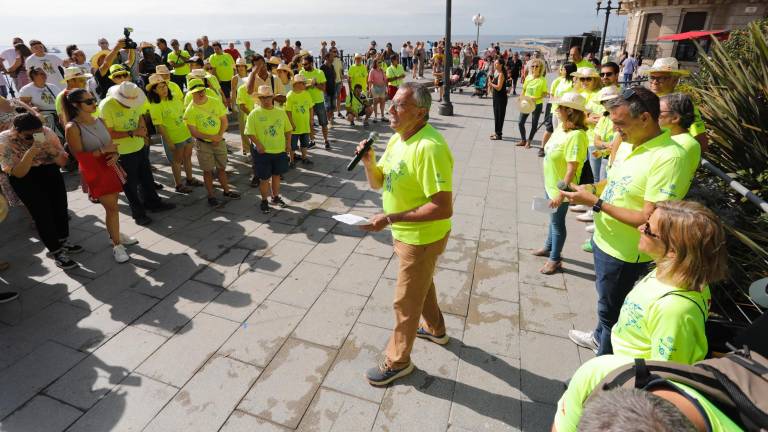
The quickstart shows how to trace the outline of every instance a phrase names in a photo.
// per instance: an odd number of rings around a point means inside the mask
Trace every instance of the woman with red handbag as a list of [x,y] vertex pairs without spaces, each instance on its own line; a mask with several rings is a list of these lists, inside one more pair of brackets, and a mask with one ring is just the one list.
[[117,149],[104,123],[93,115],[97,108],[95,97],[85,89],[74,89],[65,93],[63,104],[68,122],[65,127],[66,139],[74,155],[78,161],[82,178],[88,186],[91,196],[99,200],[106,212],[106,227],[113,244],[113,256],[116,262],[123,263],[130,259],[125,247],[139,242],[135,239],[122,235],[119,230],[118,194],[122,191],[125,180],[125,173],[119,163]]

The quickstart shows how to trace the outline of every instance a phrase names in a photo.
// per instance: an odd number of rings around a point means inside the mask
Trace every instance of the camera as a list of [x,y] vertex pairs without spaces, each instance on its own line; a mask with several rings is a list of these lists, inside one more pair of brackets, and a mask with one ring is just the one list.
[[135,41],[134,41],[130,38],[130,34],[133,32],[133,28],[125,27],[123,31],[125,42],[125,49],[136,49],[137,45]]

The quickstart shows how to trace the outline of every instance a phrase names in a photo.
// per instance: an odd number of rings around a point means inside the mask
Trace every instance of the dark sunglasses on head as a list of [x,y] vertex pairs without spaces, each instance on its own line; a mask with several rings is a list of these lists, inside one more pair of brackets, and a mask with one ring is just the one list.
[[611,72],[601,72],[600,75],[602,77],[607,77],[615,75],[615,73]]
[[641,226],[641,231],[643,234],[648,236],[652,238],[659,239],[659,236],[651,231],[650,224],[651,223],[647,222]]
[[89,99],[84,99],[77,102],[80,103],[88,105],[92,105],[96,104],[96,99],[94,98],[87,98]]
[[627,88],[629,89],[625,89],[621,94],[621,97],[626,101],[630,101],[631,99],[636,97],[647,112],[651,112],[651,111],[648,107],[645,102],[637,93],[634,88]]

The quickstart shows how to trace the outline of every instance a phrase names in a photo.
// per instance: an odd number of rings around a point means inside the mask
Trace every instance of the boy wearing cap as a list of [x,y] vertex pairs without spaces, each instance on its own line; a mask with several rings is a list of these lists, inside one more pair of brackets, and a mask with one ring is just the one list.
[[219,207],[221,202],[214,196],[213,183],[213,170],[216,169],[219,182],[224,191],[222,196],[233,199],[239,199],[241,195],[230,189],[226,172],[227,160],[227,146],[223,136],[228,126],[227,111],[220,99],[207,96],[205,84],[200,80],[194,78],[189,84],[188,93],[192,95],[192,102],[187,106],[183,118],[196,142],[196,150],[199,164],[204,176],[204,182],[208,197],[208,204],[212,207]]
[[295,151],[300,147],[302,164],[309,165],[314,163],[307,158],[307,149],[309,144],[311,125],[311,120],[313,117],[313,102],[312,98],[306,90],[306,79],[301,75],[295,75],[292,80],[293,89],[288,93],[285,111],[292,126],[293,132],[291,136],[290,167],[295,167],[295,162],[296,158]]
[[149,161],[144,151],[145,142],[148,132],[143,114],[146,112],[146,96],[140,88],[130,81],[125,81],[108,89],[108,97],[100,103],[99,116],[104,122],[111,136],[120,156],[119,161],[126,173],[126,182],[123,187],[131,209],[132,216],[138,225],[148,225],[152,220],[146,215],[146,210],[155,211],[171,210],[175,205],[162,202],[156,191],[154,179]]
[[256,107],[249,115],[246,124],[245,132],[249,137],[253,146],[251,150],[256,175],[260,180],[259,186],[262,198],[260,209],[265,215],[271,211],[268,200],[270,193],[270,180],[271,182],[271,203],[280,207],[285,207],[286,203],[279,197],[280,185],[280,175],[287,171],[289,162],[287,154],[290,150],[292,124],[285,111],[274,107],[272,89],[266,85],[261,85],[257,91],[260,106]]

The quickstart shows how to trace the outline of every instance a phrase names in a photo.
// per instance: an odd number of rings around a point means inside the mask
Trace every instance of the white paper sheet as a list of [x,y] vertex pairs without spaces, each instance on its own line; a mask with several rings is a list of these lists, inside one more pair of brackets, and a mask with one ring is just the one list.
[[335,215],[331,217],[338,221],[348,225],[359,226],[365,225],[369,225],[371,223],[367,218],[352,214],[343,214],[339,215]]
[[550,208],[549,206],[550,200],[546,198],[534,197],[532,203],[532,210],[543,213],[549,213],[549,214],[557,212],[557,208]]

